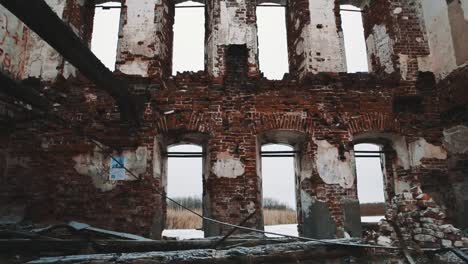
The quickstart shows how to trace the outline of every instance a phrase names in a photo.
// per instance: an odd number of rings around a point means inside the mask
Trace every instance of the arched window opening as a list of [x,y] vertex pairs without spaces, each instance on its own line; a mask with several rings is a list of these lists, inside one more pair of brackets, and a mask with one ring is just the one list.
[[267,3],[263,3],[262,5],[258,5],[256,9],[257,25],[258,30],[257,34],[258,38],[259,56],[259,64],[260,70],[266,78],[274,80],[282,79],[285,73],[289,72],[288,56],[287,49],[286,16],[286,7],[282,5]]
[[355,160],[356,164],[357,186],[358,196],[361,207],[361,222],[377,222],[384,217],[385,209],[384,177],[384,153],[381,146],[373,144],[363,143],[354,145]]
[[291,146],[276,144],[268,144],[262,146],[261,152],[262,160],[262,182],[263,204],[263,210],[265,230],[292,235],[297,235],[296,191],[295,172],[294,163],[295,151]]
[[[203,215],[203,204],[202,200],[203,188],[203,181],[202,177],[203,173],[203,147],[196,145],[189,145],[185,144],[168,147],[167,152],[167,196],[177,201],[187,207]],[[163,236],[174,237],[178,239],[200,238],[204,237],[202,219],[182,208],[170,201],[167,201],[166,228],[163,232]]]
[[203,4],[191,1],[188,1],[175,5],[175,18],[173,32],[174,32],[173,51],[173,76],[178,72],[191,71],[197,71],[204,70],[204,53],[205,31],[205,9]]
[[341,5],[341,13],[342,26],[344,37],[348,73],[363,72],[368,72],[368,64],[366,44],[364,33],[363,22],[362,18],[361,9],[358,8],[351,5]]
[[95,5],[95,12],[93,24],[93,29],[91,43],[91,50],[101,61],[106,67],[112,71],[114,71],[116,62],[118,38],[120,25],[121,7],[122,7],[120,2],[108,2]]

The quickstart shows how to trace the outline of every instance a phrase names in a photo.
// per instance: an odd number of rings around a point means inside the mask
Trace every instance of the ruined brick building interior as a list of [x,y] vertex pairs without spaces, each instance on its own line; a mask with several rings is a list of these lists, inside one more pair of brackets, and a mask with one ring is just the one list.
[[[468,0],[208,0],[200,4],[205,16],[203,69],[197,72],[173,72],[173,29],[176,4],[183,4],[185,0],[0,0],[0,222],[12,224],[79,221],[101,228],[159,239],[165,226],[168,147],[183,144],[197,144],[202,163],[203,216],[223,222],[245,226],[263,231],[262,185],[262,145],[283,144],[292,147],[287,153],[294,158],[295,201],[299,235],[306,238],[333,239],[365,236],[368,242],[387,246],[416,245],[423,248],[467,247],[463,232],[468,226]],[[259,60],[256,8],[263,3],[284,5],[287,48],[288,72],[277,80],[265,78]],[[363,231],[357,192],[356,155],[379,155],[382,165],[386,218],[372,235]],[[110,2],[119,7],[120,19],[115,70],[108,70],[90,50],[95,7]],[[369,72],[348,73],[340,5],[351,5],[361,10]],[[202,227],[207,238],[227,234],[233,227],[205,220]],[[378,145],[377,152],[355,151],[355,146],[362,143]]]

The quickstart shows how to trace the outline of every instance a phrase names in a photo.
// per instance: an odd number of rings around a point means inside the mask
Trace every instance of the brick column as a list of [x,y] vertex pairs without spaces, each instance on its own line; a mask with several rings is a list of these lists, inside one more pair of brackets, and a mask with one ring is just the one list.
[[366,41],[368,49],[369,66],[371,71],[378,74],[391,74],[395,73],[401,76],[402,80],[412,82],[417,79],[417,73],[421,68],[425,68],[423,60],[429,55],[429,49],[427,40],[424,31],[422,16],[422,11],[417,0],[406,1],[400,0],[384,0],[386,1],[370,2],[364,9],[363,15]]
[[326,0],[298,0],[300,1],[290,1],[287,13],[288,43],[289,61],[291,74],[301,78],[309,73],[330,72],[346,72],[346,61],[344,49],[344,40],[339,17],[339,2]]
[[206,65],[205,68],[214,81],[222,82],[226,72],[226,65],[225,54],[228,45],[245,45],[248,52],[248,76],[257,76],[259,72],[258,67],[258,47],[257,38],[256,17],[255,13],[256,7],[256,1],[244,0],[235,1],[229,0],[209,0],[206,4],[206,20],[205,61]]
[[174,4],[167,0],[124,0],[121,16],[121,24],[118,47],[116,69],[125,74],[160,79],[171,75],[172,67],[172,51],[173,33],[172,29],[174,21]]
[[[205,206],[211,211],[207,216],[223,221],[234,224],[238,224],[252,212],[257,209],[257,214],[245,224],[245,226],[257,228],[263,228],[261,201],[260,181],[256,171],[256,137],[247,133],[237,132],[217,134],[215,138],[211,139],[209,144],[210,154],[210,163],[211,173],[206,180]],[[207,222],[204,224],[205,236],[214,236],[227,233],[231,228]]]

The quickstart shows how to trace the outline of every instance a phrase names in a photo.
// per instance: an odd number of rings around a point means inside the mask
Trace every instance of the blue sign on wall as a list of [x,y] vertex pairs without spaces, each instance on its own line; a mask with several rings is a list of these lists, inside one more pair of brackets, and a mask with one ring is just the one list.
[[125,165],[125,158],[123,157],[114,157],[111,159],[110,168],[110,180],[115,180],[113,181],[121,180],[125,180],[126,178],[126,172],[124,167]]

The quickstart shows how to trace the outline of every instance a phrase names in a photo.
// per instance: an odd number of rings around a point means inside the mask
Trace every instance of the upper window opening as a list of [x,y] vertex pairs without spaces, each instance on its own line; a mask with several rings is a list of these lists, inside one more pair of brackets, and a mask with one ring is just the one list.
[[358,8],[351,5],[341,5],[341,13],[343,34],[344,34],[345,49],[347,61],[347,68],[349,73],[362,72],[368,72],[368,65],[366,45],[364,33],[363,22],[362,18],[361,9]]
[[[202,198],[203,188],[202,169],[203,171],[202,152],[202,146],[185,144],[168,147],[167,152],[168,161],[167,172],[167,196],[177,201],[183,205],[201,214],[203,205]],[[202,219],[180,207],[171,201],[167,201],[166,228],[163,235],[171,237],[176,237],[180,239],[198,237],[203,237],[202,224]],[[188,238],[186,233],[177,231],[181,229],[194,229]]]
[[[263,202],[264,222],[266,230],[272,230],[282,232],[289,228],[296,231],[297,216],[296,209],[296,189],[294,163],[294,150],[291,146],[276,144],[262,145],[262,182]],[[283,225],[291,225],[289,227]]]
[[260,71],[269,79],[282,79],[285,73],[289,72],[287,45],[286,20],[285,16],[286,12],[285,7],[281,5],[268,3],[264,3],[264,4],[257,6],[256,12],[258,32],[259,61]]
[[106,67],[112,71],[114,71],[115,67],[117,52],[117,47],[119,31],[121,10],[121,3],[117,2],[109,2],[96,5],[93,26],[93,30],[91,44],[91,50],[96,56]]
[[205,16],[204,5],[193,1],[188,1],[176,5],[175,12],[174,32],[173,55],[173,76],[178,72],[189,71],[199,71],[204,69],[204,50],[205,28]]
[[356,144],[354,147],[356,164],[357,186],[358,196],[361,206],[362,222],[376,222],[383,218],[384,212],[385,195],[384,192],[383,157],[382,149],[379,145],[363,143],[364,144]]

